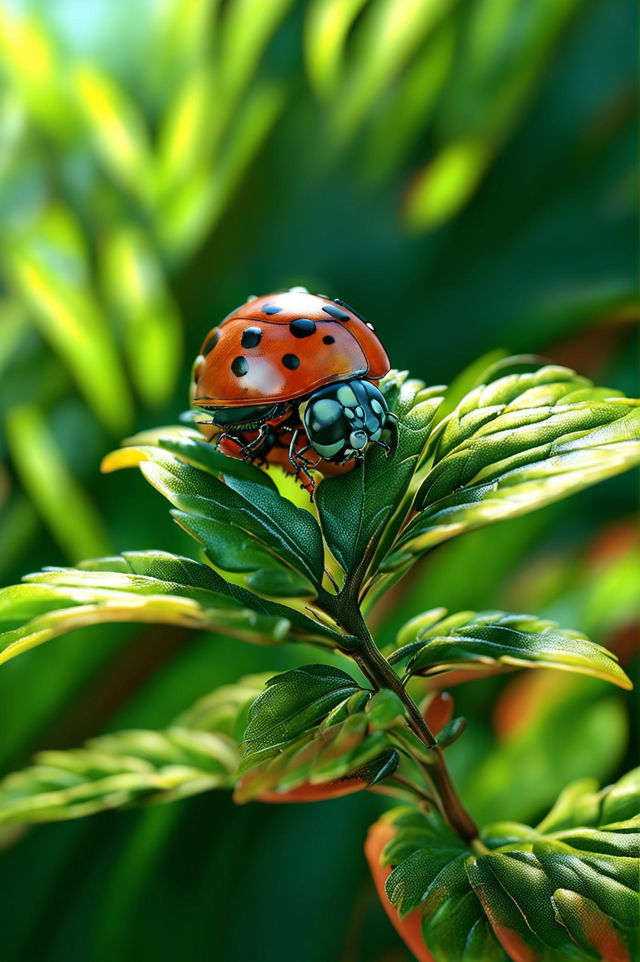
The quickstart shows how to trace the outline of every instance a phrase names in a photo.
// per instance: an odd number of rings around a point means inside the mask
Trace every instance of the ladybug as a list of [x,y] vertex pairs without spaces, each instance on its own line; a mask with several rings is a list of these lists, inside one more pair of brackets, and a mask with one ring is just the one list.
[[328,476],[350,470],[363,459],[369,444],[379,444],[390,454],[395,446],[397,417],[391,413],[376,383],[390,370],[389,359],[371,324],[343,301],[309,293],[304,287],[294,287],[287,291],[249,299],[209,332],[194,364],[191,403],[197,414],[207,418],[198,422],[204,434],[226,454],[266,465],[279,465],[295,475],[311,494],[314,486],[311,470]]

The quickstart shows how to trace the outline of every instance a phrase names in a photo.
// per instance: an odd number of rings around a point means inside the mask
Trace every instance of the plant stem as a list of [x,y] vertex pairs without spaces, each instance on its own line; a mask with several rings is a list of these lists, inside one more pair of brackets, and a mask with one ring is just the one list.
[[441,811],[445,819],[457,833],[467,841],[475,839],[478,834],[478,829],[462,804],[453,785],[442,751],[414,701],[407,692],[401,681],[375,644],[367,632],[367,636],[357,635],[363,642],[363,648],[357,653],[357,660],[362,669],[370,669],[370,680],[378,687],[392,690],[401,700],[407,711],[409,724],[415,735],[430,747],[432,761],[428,766],[428,774],[442,803]]
[[344,651],[354,659],[367,679],[378,689],[392,690],[402,702],[407,712],[408,723],[414,733],[431,751],[431,762],[419,762],[429,781],[436,790],[441,813],[452,829],[466,841],[470,843],[478,837],[478,828],[464,807],[453,785],[442,751],[414,701],[407,692],[402,682],[374,642],[358,605],[344,595],[332,597],[328,595],[319,600],[322,606],[353,638],[354,644]]
[[436,807],[435,799],[420,787],[413,782],[396,773],[390,776],[389,780],[397,784],[406,789],[413,794],[417,795],[421,800],[432,806]]
[[363,646],[354,653],[354,657],[376,687],[390,689],[399,697],[407,709],[410,725],[416,735],[431,748],[435,748],[437,744],[435,737],[428,727],[417,706],[408,694],[400,679],[373,641],[367,631],[367,636],[357,635]]

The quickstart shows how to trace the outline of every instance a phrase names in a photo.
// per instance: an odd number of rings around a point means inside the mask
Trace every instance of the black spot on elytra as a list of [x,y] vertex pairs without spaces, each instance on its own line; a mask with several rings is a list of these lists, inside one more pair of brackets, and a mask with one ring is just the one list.
[[316,330],[316,325],[313,320],[306,318],[297,318],[290,322],[289,327],[291,334],[297,338],[305,338],[314,334]]
[[232,361],[231,368],[232,372],[238,377],[244,376],[248,372],[249,366],[247,359],[243,356],[238,356]]
[[323,337],[323,343],[327,344],[331,344],[335,343],[335,339],[332,335],[327,335]]
[[268,315],[274,314],[278,313],[282,311],[282,307],[269,303],[265,303],[262,308],[262,312]]
[[248,327],[243,331],[241,339],[242,347],[248,349],[255,348],[260,342],[262,335],[262,330],[258,327]]
[[282,359],[283,365],[290,370],[296,370],[300,364],[300,360],[298,356],[294,354],[285,354]]
[[216,346],[220,338],[220,333],[218,327],[209,334],[203,346],[201,353],[205,356]]
[[350,317],[347,313],[340,308],[332,305],[326,305],[322,307],[323,311],[328,314],[332,317],[337,320],[345,321],[349,321]]

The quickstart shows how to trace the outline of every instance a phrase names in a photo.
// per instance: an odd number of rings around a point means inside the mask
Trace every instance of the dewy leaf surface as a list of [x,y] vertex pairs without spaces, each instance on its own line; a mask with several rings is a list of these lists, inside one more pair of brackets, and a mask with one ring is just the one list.
[[[391,654],[389,659],[392,664],[406,663],[406,675],[434,675],[456,669],[491,670],[502,667],[506,670],[521,667],[554,668],[598,677],[628,689],[632,684],[618,664],[616,656],[581,633],[560,628],[555,622],[538,619],[533,616],[492,611],[484,612],[461,612],[447,617],[445,609],[435,609],[412,620],[398,633],[403,645]],[[413,627],[415,640],[405,643]]]
[[596,387],[566,368],[547,366],[533,373],[509,375],[470,392],[449,416],[438,425],[428,445],[431,467],[418,492],[415,503],[418,513],[403,531],[384,560],[383,568],[390,570],[407,564],[410,560],[450,537],[498,520],[521,515],[627,469],[640,461],[640,401],[623,397],[618,392]]
[[[397,831],[382,853],[382,863],[394,867],[387,882],[387,895],[403,917],[418,908],[423,916],[423,938],[436,962],[560,962],[571,959],[575,962],[635,962],[638,948],[640,853],[640,770],[633,771],[616,784],[596,793],[587,782],[569,788],[552,812],[536,829],[513,823],[492,824],[481,833],[487,854],[474,853],[434,815],[403,808],[386,816]],[[585,811],[589,815],[586,825],[576,825]]]
[[426,390],[421,382],[408,379],[406,373],[393,371],[381,382],[380,387],[386,399],[390,410],[398,416],[398,444],[394,455],[388,458],[381,449],[370,450],[363,465],[346,475],[322,481],[318,488],[316,498],[320,520],[327,542],[343,570],[348,574],[356,568],[373,540],[378,541],[385,537],[385,529],[400,506],[409,486],[428,436],[434,415],[442,399],[441,389]]

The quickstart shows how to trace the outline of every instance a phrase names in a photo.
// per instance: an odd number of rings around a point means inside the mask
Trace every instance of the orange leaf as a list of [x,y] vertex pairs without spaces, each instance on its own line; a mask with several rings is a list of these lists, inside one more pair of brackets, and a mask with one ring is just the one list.
[[409,914],[406,918],[402,919],[388,900],[385,889],[385,883],[393,868],[380,865],[380,857],[382,850],[395,834],[396,828],[382,818],[370,828],[364,850],[378,895],[390,920],[400,936],[419,962],[434,962],[433,958],[424,944],[422,937],[421,924],[421,911],[417,909]]

